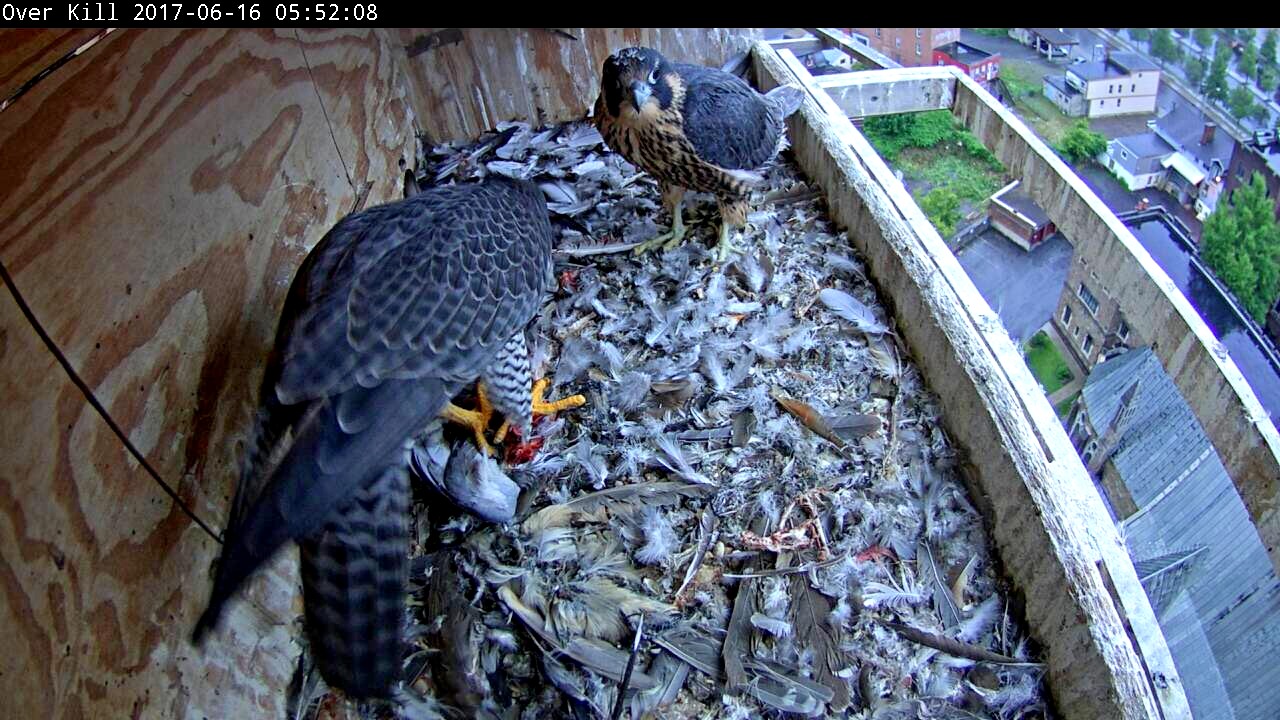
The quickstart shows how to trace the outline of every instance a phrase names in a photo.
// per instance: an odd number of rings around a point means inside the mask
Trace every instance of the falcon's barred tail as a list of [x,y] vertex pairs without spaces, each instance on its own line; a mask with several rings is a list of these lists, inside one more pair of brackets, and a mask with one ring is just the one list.
[[779,111],[781,118],[785,118],[797,111],[803,102],[805,95],[804,90],[795,86],[787,85],[773,89],[765,95],[765,99]]
[[387,380],[375,388],[353,388],[336,397],[315,403],[293,430],[296,439],[264,490],[242,520],[229,528],[207,609],[198,622],[193,634],[194,643],[200,644],[205,634],[216,626],[224,606],[252,572],[269,560],[286,541],[303,539],[320,530],[335,511],[346,504],[362,488],[376,481],[386,468],[405,464],[403,441],[429,423],[458,388],[447,387],[435,379]]
[[409,569],[409,513],[410,495],[407,469],[402,465],[386,469],[374,482],[365,486],[317,533],[299,544],[307,631],[313,657],[325,680],[356,699],[388,697],[399,680],[403,651],[402,634]]

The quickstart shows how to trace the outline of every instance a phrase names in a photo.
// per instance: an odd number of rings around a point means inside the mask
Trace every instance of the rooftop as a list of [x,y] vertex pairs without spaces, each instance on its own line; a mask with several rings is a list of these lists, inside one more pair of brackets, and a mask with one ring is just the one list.
[[1175,151],[1168,143],[1153,132],[1139,134],[1116,138],[1113,142],[1121,145],[1126,149],[1140,158],[1162,157]]
[[960,61],[971,62],[979,62],[992,56],[992,53],[983,50],[973,46],[958,41],[939,46],[936,50],[941,51],[953,59]]
[[1199,109],[1185,102],[1174,102],[1167,111],[1155,120],[1156,130],[1166,142],[1194,157],[1204,167],[1209,167],[1215,159],[1219,161],[1223,170],[1229,164],[1236,142],[1225,130],[1215,131],[1213,138],[1208,144],[1201,144],[1205,126],[1213,120]]
[[1015,181],[1006,189],[992,196],[992,200],[1028,218],[1038,227],[1048,224],[1051,220],[1044,211],[1026,194],[1020,190],[1020,182]]
[[1069,96],[1081,94],[1079,90],[1073,86],[1065,82],[1064,76],[1045,75],[1043,80],[1061,92]]
[[1087,81],[1127,77],[1139,72],[1155,71],[1159,68],[1141,56],[1131,53],[1113,53],[1108,60],[1088,62],[1069,67],[1067,71],[1072,73]]
[[1075,45],[1080,44],[1078,40],[1065,32],[1062,28],[1030,28],[1030,30],[1051,44],[1058,45]]

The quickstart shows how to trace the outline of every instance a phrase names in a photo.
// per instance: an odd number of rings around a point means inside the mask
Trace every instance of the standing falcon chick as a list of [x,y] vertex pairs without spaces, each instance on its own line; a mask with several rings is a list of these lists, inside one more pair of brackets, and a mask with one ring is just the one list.
[[763,96],[738,77],[713,68],[669,62],[654,49],[633,47],[616,52],[604,64],[601,92],[594,109],[597,126],[609,147],[659,180],[665,207],[673,214],[672,230],[640,245],[636,250],[638,254],[664,243],[665,250],[678,246],[686,233],[682,218],[683,196],[686,190],[714,193],[718,198],[722,224],[716,256],[722,261],[732,252],[732,232],[746,225],[750,186],[761,178],[757,172],[785,146],[785,118],[797,110],[803,99],[803,90],[785,85]]
[[[580,398],[549,404],[534,396],[524,332],[542,303],[551,274],[552,232],[545,200],[532,183],[493,176],[484,182],[434,188],[405,200],[349,215],[331,229],[304,261],[291,285],[261,388],[261,404],[234,503],[209,604],[194,630],[196,643],[217,624],[224,607],[245,580],[288,541],[299,541],[307,633],[316,663],[327,682],[355,698],[388,698],[399,681],[403,650],[402,630],[409,565],[409,513],[408,448],[412,437],[441,416],[470,425],[483,449],[490,415],[496,408],[510,421],[527,428],[531,414],[581,404]],[[461,410],[449,402],[460,390],[480,379],[480,411]]]

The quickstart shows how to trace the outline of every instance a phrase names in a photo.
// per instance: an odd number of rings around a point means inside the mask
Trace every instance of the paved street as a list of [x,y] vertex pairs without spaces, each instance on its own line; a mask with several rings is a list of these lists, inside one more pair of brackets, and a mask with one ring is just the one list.
[[1055,235],[1030,252],[1025,251],[994,230],[988,229],[964,246],[957,255],[959,261],[989,305],[996,311],[1009,334],[1017,342],[1023,342],[1052,317],[1067,275],[1072,255],[1072,247],[1061,234]]

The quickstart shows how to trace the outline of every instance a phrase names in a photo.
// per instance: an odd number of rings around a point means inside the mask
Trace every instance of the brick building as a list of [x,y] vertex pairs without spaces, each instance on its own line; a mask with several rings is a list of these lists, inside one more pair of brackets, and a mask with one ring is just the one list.
[[866,37],[871,48],[886,55],[905,67],[928,66],[935,64],[933,51],[937,48],[952,43],[958,43],[960,39],[960,28],[850,28],[849,31]]

